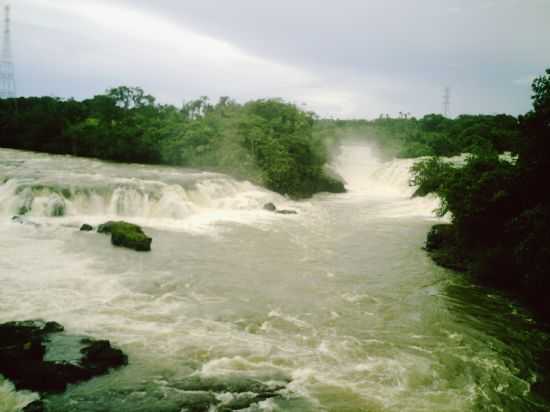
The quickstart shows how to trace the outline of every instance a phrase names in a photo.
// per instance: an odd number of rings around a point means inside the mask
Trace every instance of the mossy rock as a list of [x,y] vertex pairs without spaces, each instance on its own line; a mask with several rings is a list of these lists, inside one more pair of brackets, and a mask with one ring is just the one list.
[[115,222],[111,221],[98,226],[98,233],[111,234],[111,243],[116,246],[126,247],[138,251],[150,251],[151,249],[152,238],[148,237],[138,225],[133,224],[122,221]]

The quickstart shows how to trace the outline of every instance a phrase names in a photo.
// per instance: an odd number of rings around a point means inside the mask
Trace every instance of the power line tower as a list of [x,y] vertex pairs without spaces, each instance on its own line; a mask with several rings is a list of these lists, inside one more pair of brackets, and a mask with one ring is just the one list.
[[451,92],[449,87],[446,87],[444,91],[443,100],[443,114],[445,117],[449,117],[450,113],[451,97]]
[[12,60],[11,46],[10,9],[10,5],[5,6],[4,30],[3,34],[2,53],[0,59],[0,98],[11,98],[16,97],[16,87],[14,71],[14,66]]

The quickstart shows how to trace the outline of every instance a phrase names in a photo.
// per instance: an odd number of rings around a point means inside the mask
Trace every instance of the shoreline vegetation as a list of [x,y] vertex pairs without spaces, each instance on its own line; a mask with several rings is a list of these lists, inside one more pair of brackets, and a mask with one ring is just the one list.
[[464,165],[460,167],[437,157],[426,159],[413,166],[412,184],[418,186],[417,193],[424,195],[434,192],[440,200],[439,216],[451,213],[451,224],[434,226],[428,235],[426,248],[434,261],[442,266],[471,274],[481,283],[504,291],[534,310],[539,319],[546,324],[550,324],[550,302],[547,297],[550,293],[550,193],[544,185],[545,178],[550,175],[550,68],[533,82],[533,109],[518,119],[519,137],[510,148],[511,158],[500,157],[498,151],[490,148],[481,148],[468,157]]

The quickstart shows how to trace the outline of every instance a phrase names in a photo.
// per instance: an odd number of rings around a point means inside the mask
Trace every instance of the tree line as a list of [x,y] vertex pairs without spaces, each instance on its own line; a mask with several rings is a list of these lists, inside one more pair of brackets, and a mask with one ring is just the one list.
[[180,108],[170,105],[157,104],[155,98],[138,88],[118,87],[84,101],[66,100],[50,97],[33,97],[0,100],[0,146],[11,148],[98,158],[111,161],[146,163],[208,168],[231,173],[250,179],[280,193],[296,198],[308,197],[320,191],[339,192],[345,191],[343,183],[328,173],[326,167],[328,156],[325,144],[313,133],[315,115],[278,99],[266,99],[240,104],[226,97],[213,104],[205,97],[185,103]]
[[340,139],[352,139],[375,142],[389,157],[412,158],[427,156],[453,156],[482,149],[490,149],[500,152],[516,150],[517,143],[519,138],[519,124],[517,118],[508,114],[488,115],[461,115],[454,119],[448,118],[438,114],[429,114],[421,118],[405,117],[392,118],[387,116],[382,116],[374,120],[340,120],[322,119],[317,122],[317,132],[327,137],[331,136]]

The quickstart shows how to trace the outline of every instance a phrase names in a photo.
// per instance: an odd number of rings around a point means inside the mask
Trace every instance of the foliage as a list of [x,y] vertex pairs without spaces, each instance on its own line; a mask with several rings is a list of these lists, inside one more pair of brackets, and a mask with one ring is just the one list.
[[280,193],[295,197],[307,197],[321,191],[344,191],[343,184],[325,173],[324,167],[328,157],[326,147],[322,140],[313,136],[314,115],[301,110],[294,105],[275,99],[255,101],[242,105],[226,97],[213,104],[205,97],[186,103],[180,108],[156,104],[154,98],[139,88],[119,87],[82,102],[47,97],[0,100],[0,146],[13,148],[92,157],[121,162],[155,163],[215,169],[250,179]]
[[429,114],[420,119],[403,116],[399,118],[391,118],[383,116],[373,121],[361,120],[323,120],[319,122],[318,133],[324,135],[331,134],[333,139],[347,139],[364,140],[374,142],[390,156],[409,158],[428,156],[454,156],[466,152],[483,151],[493,150],[498,152],[509,151],[516,152],[519,135],[519,127],[517,119],[512,116],[502,114],[498,115],[462,115],[453,120],[437,114]]
[[431,159],[415,165],[413,181],[425,187],[425,191],[433,191],[440,197],[443,211],[449,211],[452,215],[454,239],[453,252],[457,260],[465,259],[469,268],[482,279],[507,288],[525,297],[546,316],[550,316],[550,304],[546,298],[550,291],[550,195],[544,185],[545,178],[550,175],[550,70],[533,82],[533,110],[520,118],[521,137],[516,146],[519,156],[516,162],[501,159],[495,152],[481,151],[469,158],[463,168],[446,168],[439,159]]
[[251,152],[263,172],[263,180],[269,188],[281,193],[287,193],[300,197],[307,197],[319,191],[344,191],[342,184],[339,188],[334,180],[325,174],[323,168],[327,160],[327,154],[323,142],[314,139],[312,133],[314,120],[313,115],[299,110],[294,106],[286,104],[278,100],[260,100],[246,104],[244,108],[247,115],[239,125],[239,130],[242,137],[244,146]]
[[[448,176],[452,174],[453,169],[451,164],[437,157],[431,157],[429,158],[415,163],[411,169],[412,177],[410,183],[411,186],[417,187],[414,196],[425,196],[431,193],[437,193],[441,191],[441,187],[446,181]],[[442,215],[446,213],[446,211],[442,211]]]

